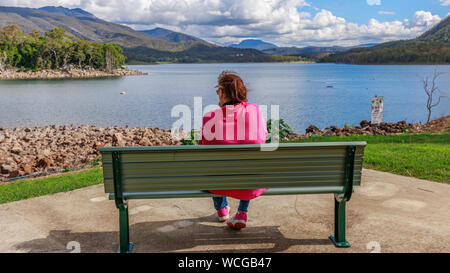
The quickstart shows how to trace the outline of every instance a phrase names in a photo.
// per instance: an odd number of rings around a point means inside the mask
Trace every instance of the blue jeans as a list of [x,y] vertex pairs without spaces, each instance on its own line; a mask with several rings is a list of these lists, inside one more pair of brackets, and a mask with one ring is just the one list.
[[[218,210],[224,208],[228,206],[227,198],[225,197],[213,197],[214,205],[216,210]],[[238,211],[247,212],[250,201],[240,200]]]

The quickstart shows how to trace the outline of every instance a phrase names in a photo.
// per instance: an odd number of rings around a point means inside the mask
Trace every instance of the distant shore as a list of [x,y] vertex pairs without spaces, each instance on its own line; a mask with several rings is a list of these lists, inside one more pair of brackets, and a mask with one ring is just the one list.
[[215,61],[208,62],[210,61],[198,62],[185,63],[177,62],[157,62],[153,63],[145,62],[133,61],[126,64],[127,65],[155,65],[172,64],[176,64],[180,65],[187,64],[185,65],[198,64],[285,64],[296,63],[307,64],[311,64],[318,63],[315,61],[294,61],[274,62],[224,62],[226,61],[220,62],[213,62]]
[[8,80],[31,79],[62,79],[71,78],[69,79],[78,78],[97,78],[114,77],[131,76],[148,75],[148,73],[142,72],[138,70],[120,69],[115,70],[108,72],[103,70],[89,69],[76,69],[46,70],[40,70],[36,72],[28,71],[22,71],[15,69],[9,69],[0,71],[0,80]]

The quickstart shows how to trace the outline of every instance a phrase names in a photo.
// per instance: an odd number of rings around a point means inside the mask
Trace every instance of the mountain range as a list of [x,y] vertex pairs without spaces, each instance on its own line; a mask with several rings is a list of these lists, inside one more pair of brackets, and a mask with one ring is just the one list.
[[182,33],[173,31],[167,29],[161,28],[153,28],[155,29],[147,30],[140,30],[139,32],[145,33],[146,34],[152,37],[169,42],[177,42],[196,41],[200,41],[206,43],[208,43],[196,37]]
[[89,17],[94,18],[96,17],[92,14],[79,8],[69,9],[59,6],[60,7],[50,6],[45,6],[38,9],[40,10],[55,13],[68,16],[79,17]]
[[63,7],[46,6],[41,8],[0,7],[0,27],[16,23],[22,31],[29,32],[33,30],[48,31],[57,27],[65,29],[67,33],[81,39],[103,43],[115,43],[122,47],[129,63],[144,62],[259,62],[268,62],[288,60],[266,54],[254,49],[244,49],[221,47],[191,36],[162,29],[149,30],[154,37],[145,32],[138,31],[126,26],[109,22],[101,19],[90,13],[80,9],[70,9]]
[[47,6],[40,9],[12,7],[0,7],[0,28],[12,24],[16,24],[20,27],[22,31],[30,32],[34,29],[42,31],[48,31],[57,27],[65,29],[70,34],[81,39],[103,43],[115,43],[126,48],[132,48],[141,46],[159,50],[172,51],[179,51],[189,48],[199,42],[193,41],[189,41],[178,43],[173,43],[154,38],[144,33],[136,31],[129,27],[122,25],[113,23],[97,18],[92,14],[80,9],[69,9],[62,7],[55,7]]
[[359,64],[372,63],[380,64],[387,63],[450,63],[450,35],[449,16],[437,25],[419,37],[415,39],[378,44],[368,44],[355,47],[341,47],[337,46],[323,47],[279,47],[274,44],[254,39],[245,40],[238,44],[233,44],[222,47],[193,36],[161,28],[137,31],[127,26],[105,21],[88,12],[78,8],[70,9],[63,7],[48,6],[36,9],[32,8],[6,7],[0,7],[0,27],[16,23],[25,33],[33,30],[48,31],[57,27],[65,29],[69,34],[85,40],[103,43],[116,43],[122,47],[129,63],[180,62],[265,62],[296,61],[308,59],[314,59],[322,62],[353,63]]
[[229,47],[238,48],[256,49],[261,51],[274,48],[276,48],[278,47],[274,44],[255,39],[246,39],[248,40],[244,40],[238,44],[232,44],[228,45]]
[[310,57],[315,55],[313,54],[332,53],[346,51],[355,48],[371,47],[377,45],[373,43],[371,44],[365,44],[354,46],[344,47],[340,46],[320,47],[315,46],[301,47],[278,47],[277,45],[260,40],[254,39],[248,39],[244,40],[238,44],[230,44],[227,46],[238,48],[256,49],[268,54],[286,56],[301,56]]
[[325,54],[345,51],[356,48],[365,48],[374,46],[377,44],[363,44],[361,45],[345,47],[341,46],[319,47],[315,46],[301,47],[302,48],[296,47],[280,47],[263,50],[264,53],[270,54],[288,56],[298,56],[311,57],[318,56],[322,54]]

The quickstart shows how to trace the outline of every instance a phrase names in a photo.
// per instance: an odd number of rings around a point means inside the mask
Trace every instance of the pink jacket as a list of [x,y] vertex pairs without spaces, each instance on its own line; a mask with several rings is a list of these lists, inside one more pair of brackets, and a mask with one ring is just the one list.
[[[199,142],[200,145],[225,145],[248,144],[265,144],[268,131],[267,133],[266,123],[257,104],[243,102],[235,106],[226,106],[206,114],[203,118],[203,124],[201,136]],[[246,189],[244,190],[215,190],[209,192],[222,196],[227,196],[241,200],[251,200],[261,195],[267,189]]]

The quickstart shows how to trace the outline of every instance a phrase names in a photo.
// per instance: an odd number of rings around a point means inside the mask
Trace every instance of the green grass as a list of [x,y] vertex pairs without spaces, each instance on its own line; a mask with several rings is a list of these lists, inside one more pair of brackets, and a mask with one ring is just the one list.
[[391,143],[394,144],[439,144],[450,145],[450,133],[435,134],[427,133],[422,134],[410,134],[412,135],[404,134],[400,135],[380,136],[366,136],[362,135],[342,137],[334,136],[322,136],[312,137],[305,139],[293,141],[291,142],[324,142],[347,141],[365,141],[369,144]]
[[[444,134],[429,134],[407,135],[385,136],[364,136],[334,137],[328,136],[314,137],[294,142],[323,142],[346,141],[366,141],[368,144],[365,151],[364,162],[364,167],[397,174],[425,179],[439,182],[450,183],[450,166],[449,162],[450,148],[450,133]],[[34,180],[24,180],[2,184],[0,184],[0,204],[10,202],[22,200],[40,196],[62,192],[66,192],[85,187],[103,183],[102,168],[95,168],[84,172],[67,174]],[[92,163],[93,167],[98,166],[98,161]]]
[[366,141],[368,144],[365,151],[363,166],[366,168],[389,172],[401,175],[413,177],[446,183],[450,183],[450,133],[436,134],[431,134],[404,135],[378,136],[356,136],[342,137],[326,136],[314,137],[303,140],[295,141],[296,142],[322,142],[345,141]]
[[0,204],[10,202],[22,200],[45,195],[53,194],[61,192],[66,192],[81,188],[103,183],[103,174],[102,169],[97,168],[87,171],[78,173],[64,174],[41,179],[29,180],[24,180],[2,184],[0,184]]
[[439,182],[450,183],[450,145],[432,144],[369,144],[366,149],[363,166],[366,168],[384,171],[402,175],[435,181]]

